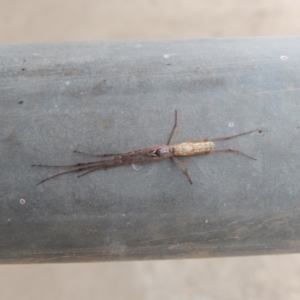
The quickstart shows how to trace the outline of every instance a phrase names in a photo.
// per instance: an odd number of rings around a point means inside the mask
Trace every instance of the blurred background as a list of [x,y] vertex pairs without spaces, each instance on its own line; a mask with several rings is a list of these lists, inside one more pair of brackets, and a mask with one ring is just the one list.
[[[212,0],[208,1],[200,0],[67,0],[26,0],[0,0],[0,44],[17,43],[140,39],[162,39],[281,35],[300,35],[300,2],[292,0],[281,1],[277,0]],[[0,299],[74,299],[206,299],[300,299],[300,255],[281,255],[279,256],[267,256],[167,261],[119,262],[81,264],[29,265],[0,265]]]

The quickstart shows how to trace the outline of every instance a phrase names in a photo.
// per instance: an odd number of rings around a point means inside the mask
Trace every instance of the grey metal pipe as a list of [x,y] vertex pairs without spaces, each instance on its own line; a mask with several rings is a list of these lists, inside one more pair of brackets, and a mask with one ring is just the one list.
[[[299,38],[278,38],[210,39],[177,41],[147,41],[17,45],[0,45],[0,168],[0,263],[52,262],[205,257],[299,252],[300,246],[300,117],[300,47]],[[170,161],[143,165],[140,169],[127,166],[96,172],[77,179],[75,174],[64,175],[36,186],[38,181],[55,173],[53,169],[31,168],[31,164],[69,164],[96,159],[73,153],[75,149],[94,153],[121,152],[166,143],[173,127],[174,110],[178,110],[180,132],[177,141],[226,136],[254,129],[261,131],[232,140],[217,143],[219,149],[228,147],[238,149],[256,157],[257,162],[233,153],[222,153],[183,158],[195,184],[190,184],[180,169]]]

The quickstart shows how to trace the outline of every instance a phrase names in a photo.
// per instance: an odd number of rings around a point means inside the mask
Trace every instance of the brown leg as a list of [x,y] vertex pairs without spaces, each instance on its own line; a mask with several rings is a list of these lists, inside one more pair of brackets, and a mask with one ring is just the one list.
[[174,139],[177,135],[179,131],[178,127],[177,116],[177,110],[175,110],[175,122],[172,134],[169,140],[167,145],[170,145]]
[[242,136],[248,134],[249,134],[258,130],[254,130],[246,132],[231,136],[218,138],[209,139],[207,140],[214,141],[222,141],[231,139]]
[[177,158],[173,156],[174,157],[171,157],[173,161],[179,165],[182,169],[183,171],[186,175],[190,183],[190,184],[194,184],[193,183],[190,176],[187,168],[185,164]]
[[237,150],[229,148],[227,149],[214,150],[207,152],[207,154],[211,153],[224,152],[230,152],[240,154],[245,156],[251,159],[256,160],[257,160],[257,159],[249,155],[244,152]]
[[73,153],[83,154],[85,155],[97,157],[105,157],[114,156],[118,156],[126,154],[127,153],[116,153],[112,154],[114,153],[110,154],[95,154],[81,151],[75,150],[74,149]]
[[35,185],[37,186],[41,184],[44,183],[44,182],[54,178],[65,174],[79,172],[89,169],[94,168],[90,166],[87,167],[83,167],[72,170],[65,171],[51,176],[42,180]]
[[146,152],[144,151],[148,149],[151,150],[151,148],[145,148],[141,149],[133,151],[121,153],[117,153],[101,154],[95,154],[81,151],[75,150],[72,152],[75,153],[82,154],[91,156],[100,157],[109,157],[113,156],[117,157],[122,156],[127,156],[141,153]]

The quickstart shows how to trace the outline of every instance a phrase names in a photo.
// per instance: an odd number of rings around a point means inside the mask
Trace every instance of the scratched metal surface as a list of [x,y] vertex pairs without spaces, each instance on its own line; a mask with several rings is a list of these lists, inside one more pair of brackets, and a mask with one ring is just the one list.
[[[225,256],[299,252],[300,246],[300,117],[300,39],[290,38],[211,39],[174,41],[147,41],[57,44],[5,45],[0,46],[0,212],[0,263],[113,260]],[[93,173],[79,179],[72,173],[35,186],[38,181],[55,173],[55,170],[30,168],[33,163],[56,164],[74,163],[94,159],[72,153],[75,149],[94,153],[121,152],[167,142],[173,127],[175,108],[178,112],[180,132],[176,141],[180,142],[192,139],[226,136],[257,128],[262,130],[262,136],[256,133],[234,140],[217,143],[218,149],[230,147],[244,151],[258,159],[253,161],[242,156],[228,153],[183,158],[195,183],[191,186],[181,170],[169,160],[143,166],[138,170],[128,166]]]

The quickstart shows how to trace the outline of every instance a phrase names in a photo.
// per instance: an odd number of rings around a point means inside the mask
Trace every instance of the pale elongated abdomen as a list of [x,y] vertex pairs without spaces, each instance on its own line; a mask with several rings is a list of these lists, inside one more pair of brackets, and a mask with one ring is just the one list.
[[175,156],[185,156],[199,154],[208,152],[214,149],[215,145],[213,142],[209,141],[201,142],[187,142],[178,144],[173,146],[173,152]]

